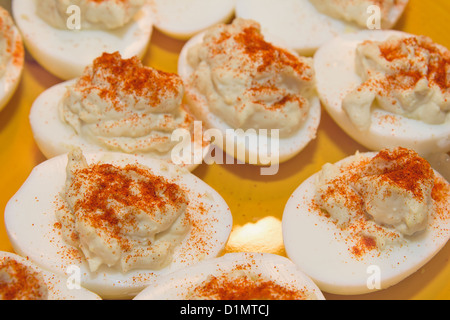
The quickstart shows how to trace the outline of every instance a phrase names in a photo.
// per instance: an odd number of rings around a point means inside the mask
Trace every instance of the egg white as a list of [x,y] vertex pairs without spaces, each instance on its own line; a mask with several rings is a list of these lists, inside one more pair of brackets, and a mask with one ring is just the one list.
[[233,17],[234,13],[236,0],[210,0],[206,1],[202,0],[151,0],[153,8],[153,19],[155,28],[164,33],[177,39],[185,40],[206,29],[218,23],[226,23]]
[[[302,183],[294,192],[289,199],[285,207],[282,219],[282,225],[283,239],[288,257],[314,281],[322,291],[334,294],[346,295],[363,294],[385,289],[400,282],[418,270],[436,255],[447,242],[450,237],[450,219],[445,220],[429,216],[429,225],[426,231],[412,237],[400,245],[388,245],[379,255],[368,252],[361,258],[355,258],[350,251],[348,240],[339,228],[329,219],[311,205],[316,192],[316,173]],[[368,286],[372,275],[379,272],[380,279],[380,288],[375,288]],[[349,163],[353,157],[349,157],[338,162],[337,165]],[[450,208],[450,198],[445,200],[447,209]],[[377,153],[366,153],[362,156],[372,157]],[[441,177],[436,171],[436,175]]]
[[41,275],[47,287],[48,291],[48,296],[47,300],[101,300],[101,297],[94,293],[82,287],[70,289],[68,285],[69,278],[52,273],[39,267],[32,262],[25,258],[14,253],[8,252],[0,252],[0,259],[5,258],[11,259],[16,261],[21,264],[30,268]]
[[94,30],[60,30],[49,25],[36,14],[38,1],[32,0],[13,0],[12,5],[13,15],[18,27],[22,34],[25,45],[36,61],[52,74],[64,80],[69,80],[79,76],[83,73],[85,67],[104,52],[114,52],[119,51],[124,58],[129,58],[136,56],[143,58],[148,46],[153,29],[150,4],[146,4],[131,22],[125,26],[112,31]]
[[12,56],[11,60],[7,64],[4,75],[0,79],[0,110],[2,110],[8,103],[16,91],[21,79],[22,72],[24,67],[24,49],[22,37],[19,31],[16,26],[12,26],[12,32],[14,32],[13,42],[12,45],[13,51],[11,52]]
[[321,107],[319,97],[314,97],[311,104],[311,108],[305,122],[300,129],[290,137],[283,138],[279,138],[279,149],[274,151],[272,147],[277,145],[270,136],[260,140],[257,134],[258,144],[249,144],[249,138],[256,136],[249,131],[242,132],[232,127],[219,117],[213,114],[209,109],[206,98],[194,88],[187,84],[189,78],[194,71],[187,61],[187,55],[190,48],[203,41],[204,33],[202,32],[190,39],[185,45],[179,55],[178,68],[178,74],[185,80],[186,92],[186,100],[191,111],[197,119],[200,119],[207,128],[217,129],[222,133],[223,139],[217,139],[212,142],[231,156],[244,163],[249,162],[249,159],[256,159],[252,164],[259,165],[267,165],[268,159],[265,159],[266,153],[261,150],[267,150],[276,153],[276,157],[268,153],[270,160],[270,164],[274,165],[285,162],[296,156],[315,138],[321,119]]
[[[62,121],[59,112],[59,105],[67,90],[67,87],[73,85],[78,79],[73,79],[55,85],[42,92],[33,103],[29,115],[29,119],[34,139],[39,149],[47,159],[66,153],[70,152],[74,147],[78,147],[87,152],[105,152],[112,151],[80,135],[68,124]],[[176,155],[171,153],[164,155],[150,153],[139,153],[138,156],[157,158],[170,162],[174,162],[191,171],[198,167],[200,161],[186,161],[183,159],[178,159]],[[203,139],[194,139],[191,144],[191,151],[192,155],[189,159],[199,158],[196,154],[200,153],[200,160],[206,155],[209,149],[209,145],[203,143]]]
[[318,300],[325,300],[324,296],[315,283],[287,258],[277,255],[265,253],[257,253],[244,252],[240,253],[229,253],[223,256],[217,258],[204,261],[194,266],[163,276],[149,286],[136,296],[133,300],[186,300],[193,289],[209,278],[209,276],[220,276],[225,273],[232,272],[236,267],[244,264],[249,266],[251,272],[260,275],[262,278],[269,279],[280,285],[286,285],[290,288],[294,288],[307,291],[313,297]]
[[182,187],[187,193],[190,201],[186,211],[199,227],[195,227],[175,250],[171,264],[160,270],[135,270],[125,273],[103,266],[97,272],[91,273],[86,261],[75,248],[68,245],[62,238],[61,230],[55,225],[57,221],[55,214],[57,208],[56,197],[63,189],[66,177],[67,155],[62,155],[48,160],[34,168],[27,180],[7,204],[5,211],[5,222],[6,230],[15,252],[29,259],[41,267],[64,276],[70,266],[80,267],[81,285],[106,299],[130,299],[161,275],[195,264],[204,259],[214,258],[222,252],[231,231],[232,223],[232,215],[226,203],[218,193],[200,179],[185,170],[162,161],[117,153],[85,153],[88,164],[102,162],[120,166],[136,163],[147,166],[155,175],[164,177]]
[[370,129],[362,132],[352,123],[343,109],[342,104],[344,97],[363,82],[356,72],[355,61],[355,50],[358,44],[366,40],[383,41],[393,35],[408,36],[408,34],[398,31],[372,30],[374,31],[364,31],[340,36],[321,47],[314,56],[314,63],[317,81],[317,89],[323,106],[339,126],[351,137],[369,150],[376,151],[386,148],[392,148],[400,146],[414,150],[423,156],[433,153],[450,152],[450,125],[446,123],[438,125],[431,125],[421,121],[411,119],[379,109],[373,109]]
[[[256,20],[261,24],[263,33],[273,34],[282,39],[301,54],[306,55],[311,55],[321,46],[338,35],[351,31],[361,30],[356,24],[333,18],[318,11],[312,3],[308,0],[285,0],[281,1],[269,0],[237,0],[236,7],[236,17]],[[405,5],[394,9],[389,20],[397,21],[403,12]]]

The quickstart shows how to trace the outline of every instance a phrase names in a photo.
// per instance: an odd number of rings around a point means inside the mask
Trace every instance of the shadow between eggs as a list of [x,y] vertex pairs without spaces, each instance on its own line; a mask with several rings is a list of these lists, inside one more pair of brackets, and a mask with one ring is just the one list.
[[167,35],[160,31],[155,27],[154,26],[152,33],[152,35],[150,43],[151,45],[155,45],[165,50],[175,54],[179,54],[186,43],[188,41],[174,38]]
[[45,90],[55,85],[63,82],[63,80],[59,78],[52,74],[41,66],[26,50],[26,59],[25,63],[28,74],[33,78],[35,83],[37,83]]

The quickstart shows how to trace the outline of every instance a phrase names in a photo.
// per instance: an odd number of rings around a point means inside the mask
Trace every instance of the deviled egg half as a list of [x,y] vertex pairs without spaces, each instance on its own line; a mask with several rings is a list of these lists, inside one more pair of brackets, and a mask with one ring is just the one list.
[[204,261],[196,265],[164,276],[160,278],[136,296],[134,300],[325,300],[323,294],[310,278],[303,273],[300,269],[287,258],[273,254],[261,253],[230,253],[220,257]]
[[450,67],[450,51],[425,36],[417,36],[397,31],[373,30],[339,36],[321,47],[314,56],[318,92],[325,109],[342,129],[355,140],[370,150],[378,151],[384,148],[391,148],[400,146],[413,149],[423,156],[435,153],[445,153],[450,151],[450,79],[447,74]]
[[220,24],[194,37],[186,43],[180,54],[178,68],[178,74],[183,78],[186,88],[186,100],[189,108],[196,118],[201,120],[213,138],[214,144],[239,161],[257,165],[276,164],[289,160],[303,150],[308,143],[316,137],[321,115],[321,108],[315,85],[315,75],[312,59],[300,56],[288,49],[276,46],[266,41],[260,30],[259,24],[251,20],[236,19],[230,24]]
[[143,57],[148,47],[153,28],[151,8],[146,0],[125,0],[121,1],[109,0],[13,0],[12,5],[13,16],[22,34],[25,45],[33,57],[47,70],[54,75],[64,80],[69,80],[80,76],[89,64],[104,52],[111,52],[119,51],[124,57],[129,58],[134,56]]
[[218,23],[225,23],[232,19],[235,9],[235,4],[236,0],[149,0],[152,6],[153,20],[155,28],[170,36],[178,39],[185,40],[206,29]]
[[41,267],[60,275],[77,274],[80,285],[107,299],[130,299],[160,276],[217,256],[221,253],[228,239],[232,225],[232,216],[226,203],[218,193],[187,170],[160,160],[138,157],[121,153],[82,153],[80,149],[74,149],[71,153],[55,157],[37,166],[23,185],[8,203],[5,210],[5,225],[10,240],[15,251]]
[[260,23],[264,34],[274,35],[282,39],[301,54],[306,55],[311,55],[322,45],[333,39],[337,35],[369,28],[391,29],[402,15],[409,0],[304,0],[285,0],[281,1],[271,0],[237,0],[236,7],[236,17],[255,20]]
[[75,278],[73,282],[69,277],[64,277],[42,269],[26,258],[10,252],[0,252],[0,300],[100,300],[101,298],[96,294],[78,285]]
[[400,148],[385,149],[377,153],[358,153],[335,164],[326,164],[322,170],[302,183],[290,198],[285,208],[282,220],[283,239],[288,257],[304,271],[319,287],[322,291],[341,295],[370,293],[387,288],[400,282],[418,270],[434,257],[447,242],[450,237],[450,184],[412,149]]
[[[69,152],[74,146],[90,152],[103,151],[112,151],[157,158],[184,166],[192,170],[200,163],[208,145],[204,143],[202,137],[196,138],[194,119],[187,111],[183,102],[184,86],[180,77],[175,74],[163,72],[143,65],[137,57],[123,59],[119,53],[104,53],[93,61],[81,77],[58,84],[44,91],[33,103],[29,117],[34,138],[42,153],[48,158]],[[184,136],[186,141],[179,139]]]
[[0,7],[0,110],[2,110],[8,103],[15,92],[20,81],[24,63],[24,49],[21,35],[14,23],[14,22],[8,11]]

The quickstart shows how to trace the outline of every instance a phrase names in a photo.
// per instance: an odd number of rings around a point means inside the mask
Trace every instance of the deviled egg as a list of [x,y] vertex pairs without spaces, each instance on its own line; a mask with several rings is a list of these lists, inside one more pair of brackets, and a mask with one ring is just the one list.
[[37,166],[23,185],[8,203],[5,210],[5,226],[14,250],[19,254],[26,257],[41,267],[61,275],[76,271],[81,285],[106,299],[130,299],[160,276],[217,256],[221,253],[228,239],[232,225],[232,216],[224,199],[209,186],[188,171],[160,160],[138,157],[121,153],[82,153],[79,148],[70,153],[55,157]]
[[323,294],[310,278],[305,275],[300,269],[287,258],[273,254],[261,253],[230,253],[217,258],[204,261],[196,265],[164,276],[160,278],[136,296],[134,300],[325,300]]
[[152,7],[153,19],[155,28],[168,35],[175,38],[185,40],[206,29],[218,23],[226,23],[233,17],[235,9],[235,4],[236,0],[150,0]]
[[11,252],[0,252],[0,300],[100,300],[101,298],[96,294],[78,285],[75,278],[73,282],[67,277],[60,276],[46,270],[42,269],[27,259]]
[[[192,170],[202,161],[192,161],[198,152],[202,158],[204,145],[203,138],[195,139],[194,118],[187,112],[183,102],[184,86],[180,77],[175,74],[168,73],[144,66],[138,58],[123,59],[119,52],[104,53],[87,68],[81,77],[58,84],[44,91],[33,103],[29,118],[35,141],[44,155],[49,158],[69,152],[73,147],[79,147],[87,151],[113,151],[154,157],[185,166]],[[178,132],[189,134],[190,148],[178,148],[181,143],[177,138]],[[181,159],[177,149],[193,155],[191,157]]]
[[333,39],[335,36],[349,32],[370,28],[376,28],[389,29],[393,27],[402,14],[409,0],[351,0],[285,0],[281,1],[271,0],[237,0],[236,7],[236,17],[255,20],[261,24],[263,33],[276,36],[283,40],[300,53],[306,55],[312,54],[322,45]]
[[384,289],[398,283],[418,270],[436,255],[447,242],[450,236],[450,184],[414,151],[400,147],[393,149],[386,149],[376,153],[358,153],[335,164],[326,164],[322,170],[302,183],[289,199],[282,218],[283,238],[288,257],[304,271],[325,292],[344,295],[369,293]]
[[0,110],[2,110],[9,101],[15,92],[20,81],[24,63],[24,49],[22,41],[22,37],[8,11],[0,7]]
[[178,72],[185,82],[186,90],[186,100],[190,110],[209,129],[215,130],[214,144],[239,161],[258,165],[271,163],[276,164],[286,161],[298,154],[309,142],[315,138],[321,115],[320,103],[315,86],[315,75],[312,59],[300,56],[290,50],[279,47],[267,42],[261,33],[259,24],[251,20],[235,19],[231,25],[220,24],[194,37],[186,43],[180,54]]
[[127,0],[123,1],[107,0],[98,1],[88,0],[14,0],[12,4],[13,16],[22,34],[25,45],[37,62],[54,75],[64,80],[69,80],[80,76],[89,64],[104,52],[111,52],[119,51],[124,57],[129,58],[134,56],[143,57],[147,49],[153,29],[151,7],[145,0]]
[[318,93],[326,110],[341,128],[355,140],[370,150],[378,151],[384,148],[391,148],[400,146],[413,149],[423,156],[430,154],[450,151],[450,82],[446,72],[450,67],[450,51],[425,36],[417,36],[397,31],[362,31],[357,33],[340,36],[321,47],[314,56],[314,64],[316,72]]

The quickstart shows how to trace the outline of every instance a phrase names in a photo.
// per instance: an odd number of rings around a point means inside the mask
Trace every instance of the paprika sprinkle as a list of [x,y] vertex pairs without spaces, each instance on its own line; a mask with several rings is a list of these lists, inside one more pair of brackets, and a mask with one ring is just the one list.
[[259,274],[252,275],[249,271],[248,274],[239,273],[235,275],[227,273],[217,276],[210,276],[209,279],[193,290],[192,295],[198,297],[208,300],[305,300],[307,296],[306,290],[300,290],[279,284],[272,280],[263,279]]
[[48,294],[46,285],[42,277],[37,272],[17,261],[8,257],[0,257],[0,300],[46,300]]
[[58,219],[62,226],[66,241],[73,242],[85,255],[93,272],[103,263],[111,267],[118,265],[123,272],[138,268],[160,269],[169,263],[174,249],[183,239],[191,227],[188,217],[185,213],[189,200],[185,192],[179,186],[153,174],[148,168],[135,164],[120,166],[104,163],[87,164],[79,149],[69,155],[68,174],[64,196],[66,204],[58,214]]
[[[373,252],[376,256],[385,248],[386,244],[394,244],[401,245],[406,236],[412,236],[424,231],[427,227],[429,218],[440,216],[444,210],[437,205],[448,197],[449,185],[436,175],[428,162],[411,150],[399,147],[391,150],[387,149],[382,150],[372,157],[354,156],[350,162],[337,167],[329,167],[318,181],[318,192],[315,198],[313,206],[334,222],[338,228],[346,233],[350,251],[356,258],[360,258],[369,252]],[[377,208],[376,205],[383,205],[383,209]]]

